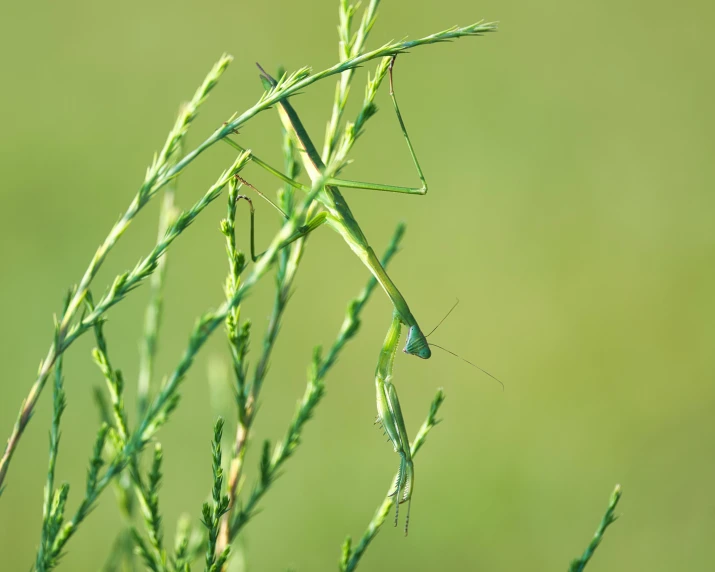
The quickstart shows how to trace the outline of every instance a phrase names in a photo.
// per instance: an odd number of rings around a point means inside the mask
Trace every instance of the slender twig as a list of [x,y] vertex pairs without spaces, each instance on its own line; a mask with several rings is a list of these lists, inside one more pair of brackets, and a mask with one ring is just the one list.
[[[228,520],[234,505],[240,479],[251,416],[248,406],[247,367],[245,360],[248,351],[250,331],[250,321],[239,326],[240,307],[238,306],[228,313],[226,320],[226,331],[231,355],[235,381],[235,389],[237,412],[237,429],[229,464],[228,488],[228,510],[221,517],[219,536],[214,550],[220,554],[230,544],[228,526]],[[240,199],[238,181],[234,181],[229,185],[227,218],[222,221],[221,228],[226,238],[226,249],[229,265],[229,272],[226,280],[225,291],[227,299],[231,298],[240,287],[240,276],[245,264],[245,256],[237,249],[235,231],[236,202]]]
[[[134,558],[134,552],[135,542],[129,530],[126,529],[119,532],[115,538],[108,555],[102,568],[102,572],[123,572],[127,570],[135,571],[133,556]],[[129,568],[124,567],[125,563]]]
[[190,541],[191,529],[191,521],[187,515],[183,515],[179,520],[177,524],[177,529],[173,562],[173,567],[176,572],[189,572],[190,568],[190,563],[195,560],[199,553],[195,546],[192,546]]
[[615,510],[622,494],[620,485],[617,484],[609,500],[609,503],[606,511],[593,538],[585,550],[581,557],[572,561],[569,568],[569,572],[582,572],[593,555],[600,543],[607,528],[618,518],[615,514]]
[[[114,428],[121,444],[125,443],[129,432],[123,398],[124,381],[121,371],[114,368],[111,363],[108,353],[107,343],[104,334],[104,324],[102,320],[98,320],[94,325],[95,340],[97,345],[92,352],[93,359],[99,368],[105,380],[111,403],[111,416],[108,424]],[[89,291],[85,298],[89,312],[94,311],[94,301]]]
[[36,570],[43,571],[47,569],[46,564],[47,554],[50,550],[62,522],[64,509],[64,502],[59,502],[58,492],[54,488],[56,463],[60,439],[60,424],[62,415],[66,407],[66,399],[63,380],[63,361],[61,355],[55,365],[55,381],[53,391],[53,413],[50,434],[50,449],[47,479],[44,492],[43,519],[40,543],[36,560]]
[[[64,524],[55,537],[54,541],[45,554],[45,569],[50,570],[56,566],[68,541],[75,533],[79,525],[90,512],[99,489],[103,490],[106,486],[99,477],[99,472],[105,463],[101,456],[110,428],[106,425],[102,425],[97,434],[87,474],[85,496],[70,522]],[[65,488],[65,501],[69,489]]]
[[[379,0],[372,0],[365,10],[360,26],[355,35],[351,35],[351,25],[354,14],[357,7],[351,4],[346,0],[341,0],[340,4],[338,34],[339,32],[339,53],[340,61],[346,61],[361,54],[370,31],[375,22]],[[324,146],[322,154],[323,161],[327,163],[333,159],[338,140],[337,136],[338,130],[347,102],[350,86],[355,70],[353,68],[341,73],[337,83],[332,114],[327,126]]]
[[[161,466],[163,458],[163,453],[161,445],[157,443],[154,449],[154,455],[148,477],[148,482],[145,484],[139,471],[139,465],[135,456],[129,463],[129,472],[140,507],[144,518],[145,528],[149,538],[149,545],[142,550],[142,556],[145,562],[151,562],[153,571],[161,572],[166,570],[166,552],[163,546],[163,537],[162,520],[159,504],[158,490],[162,477]],[[141,538],[139,532],[132,528],[134,539]]]
[[[281,320],[286,308],[297,271],[303,254],[305,241],[305,236],[279,252],[276,272],[274,305],[264,338],[263,347],[250,385],[246,386],[246,367],[244,361],[248,343],[248,323],[242,328],[238,328],[238,314],[229,313],[226,324],[236,381],[238,420],[235,440],[230,463],[228,484],[229,510],[223,517],[217,551],[222,552],[230,543],[230,524],[238,491],[249,432],[255,419],[257,400],[268,369],[268,365],[280,328]],[[228,215],[221,227],[227,238],[227,252],[229,259],[229,275],[226,288],[228,297],[238,286],[235,261],[239,256],[235,242],[235,203],[238,190],[230,186]],[[287,176],[292,179],[298,175],[299,169],[293,142],[284,131],[284,168]],[[281,209],[290,216],[294,207],[294,190],[287,182],[278,196]]]
[[229,555],[230,546],[226,546],[217,554],[217,542],[221,518],[229,509],[229,497],[223,493],[223,478],[221,441],[224,422],[220,416],[214,427],[214,437],[212,443],[212,473],[213,477],[212,496],[212,501],[204,503],[202,510],[203,517],[202,522],[208,531],[208,542],[205,559],[206,565],[206,572],[216,572],[221,570]]
[[[157,348],[157,341],[163,306],[163,293],[166,270],[167,256],[162,256],[159,260],[156,271],[151,275],[149,301],[146,307],[144,325],[144,334],[140,350],[139,371],[137,385],[137,411],[139,416],[143,415],[149,398],[149,394],[153,373],[153,369]],[[177,178],[163,190],[163,199],[159,218],[157,242],[161,241],[176,218],[178,211],[175,205],[175,189]]]

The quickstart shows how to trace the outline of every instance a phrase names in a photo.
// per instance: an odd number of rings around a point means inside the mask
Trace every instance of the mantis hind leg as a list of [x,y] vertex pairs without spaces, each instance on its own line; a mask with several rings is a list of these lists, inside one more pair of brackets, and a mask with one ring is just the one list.
[[427,192],[427,184],[415,152],[414,148],[410,139],[399,109],[394,90],[393,70],[397,55],[393,55],[389,65],[389,82],[390,94],[399,124],[418,174],[420,180],[425,193]]
[[393,69],[397,55],[391,58],[388,70],[389,76],[389,89],[390,95],[400,128],[407,144],[409,152],[421,183],[422,187],[414,187],[398,186],[374,183],[362,182],[339,179],[329,179],[327,183],[342,187],[349,188],[362,189],[423,195],[428,191],[427,183],[415,152],[414,147],[410,139],[396,99],[394,88]]

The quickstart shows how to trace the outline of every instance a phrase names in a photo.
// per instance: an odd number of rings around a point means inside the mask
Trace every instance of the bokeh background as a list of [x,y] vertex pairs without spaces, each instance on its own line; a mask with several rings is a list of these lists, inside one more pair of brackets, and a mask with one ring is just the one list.
[[[444,352],[425,362],[399,354],[395,379],[411,431],[421,423],[436,387],[447,392],[441,423],[418,458],[410,536],[387,525],[363,560],[363,570],[564,570],[590,539],[616,482],[625,490],[617,521],[590,566],[595,570],[713,569],[715,455],[713,445],[715,302],[714,161],[712,3],[647,1],[591,3],[445,0],[441,2],[383,1],[370,45],[405,36],[416,37],[483,18],[500,21],[500,33],[416,50],[398,61],[396,81],[403,112],[432,189],[422,198],[350,190],[345,193],[376,250],[382,251],[399,219],[409,224],[405,244],[390,270],[425,329],[438,322],[457,297],[462,303],[433,339],[500,376],[507,390]],[[336,60],[337,2],[91,2],[5,2],[0,21],[1,296],[0,434],[7,436],[52,336],[52,319],[68,286],[78,281],[95,249],[136,191],[154,151],[160,147],[177,111],[224,50],[236,57],[188,138],[195,145],[228,116],[249,106],[262,93],[253,65],[327,68]],[[398,460],[374,427],[373,368],[390,318],[387,298],[378,291],[364,314],[363,328],[328,378],[328,395],[305,431],[304,442],[237,545],[247,570],[333,570],[345,535],[360,536],[387,487]],[[335,234],[325,229],[310,241],[265,388],[254,440],[281,438],[303,388],[311,347],[333,340],[347,303],[367,279],[366,271]],[[190,512],[196,524],[210,485],[210,435],[216,414],[232,416],[229,394],[220,380],[227,366],[224,338],[219,333],[203,351],[184,385],[182,405],[159,436],[165,448],[165,478],[161,499],[169,543],[179,514]],[[157,374],[168,374],[180,356],[196,316],[221,302],[226,263],[218,222],[226,210],[220,199],[176,242],[170,254],[165,316]],[[0,554],[3,570],[28,570],[39,538],[51,399],[48,387],[16,454],[0,504]],[[90,337],[78,341],[66,358],[67,406],[57,476],[71,483],[70,510],[78,506],[85,469],[98,421],[90,393],[101,377],[90,359]],[[383,108],[358,144],[349,177],[400,184],[417,181],[385,92],[377,99]],[[121,522],[110,490],[69,545],[64,570],[99,570]],[[114,362],[125,372],[132,404],[146,287],[109,313],[107,333]],[[138,217],[97,278],[98,291],[147,252],[155,240],[158,200]],[[181,179],[178,201],[190,206],[234,155],[222,145],[196,161]],[[250,122],[239,138],[263,157],[280,162],[278,121],[271,111]],[[309,128],[320,140],[335,85],[328,79],[293,100]],[[273,296],[270,279],[244,306],[258,337],[265,327]],[[271,211],[259,204],[259,241],[264,245],[280,223]],[[365,70],[356,79],[350,117],[362,95]],[[270,189],[276,184],[254,169],[254,183]],[[259,446],[248,457],[250,487]]]

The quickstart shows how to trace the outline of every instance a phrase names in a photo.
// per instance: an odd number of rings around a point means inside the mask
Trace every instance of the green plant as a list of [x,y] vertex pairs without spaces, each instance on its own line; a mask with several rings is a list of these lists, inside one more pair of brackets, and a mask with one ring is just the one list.
[[[316,73],[305,67],[270,83],[257,103],[242,113],[233,115],[198,146],[186,152],[186,135],[193,121],[232,59],[225,55],[215,64],[191,100],[183,107],[160,152],[153,159],[137,194],[95,253],[79,283],[69,290],[49,349],[21,409],[0,463],[0,495],[3,491],[9,466],[46,383],[54,371],[53,404],[48,471],[43,504],[43,518],[35,568],[44,571],[56,568],[67,545],[106,489],[114,486],[127,527],[112,546],[110,563],[138,554],[148,570],[188,570],[203,554],[206,570],[222,570],[231,555],[231,545],[257,511],[259,503],[301,441],[302,430],[325,394],[325,378],[360,325],[360,316],[379,280],[411,331],[420,334],[420,355],[428,357],[429,349],[406,304],[384,270],[403,239],[404,227],[399,225],[380,262],[375,258],[368,265],[376,274],[350,304],[334,342],[325,353],[316,347],[311,360],[306,388],[281,442],[263,444],[257,481],[246,495],[241,486],[246,452],[272,354],[306,244],[307,233],[328,219],[317,212],[327,193],[335,204],[338,184],[351,185],[335,177],[346,164],[353,144],[376,111],[373,99],[395,56],[416,47],[494,31],[494,24],[479,23],[461,28],[456,27],[416,40],[390,43],[368,52],[364,46],[375,21],[379,0],[370,1],[355,32],[352,26],[357,7],[340,1],[340,63]],[[338,79],[322,155],[312,162],[311,186],[298,184],[300,149],[295,148],[295,139],[307,143],[295,121],[284,123],[283,170],[270,169],[284,181],[275,205],[286,217],[264,253],[250,267],[236,240],[236,208],[243,179],[238,175],[250,162],[261,163],[250,151],[241,149],[234,161],[187,211],[176,208],[172,185],[194,159],[220,141],[231,142],[228,137],[257,114],[272,107],[288,108],[287,98],[318,81],[336,75]],[[237,430],[229,455],[222,450],[223,420],[215,422],[212,447],[212,482],[210,498],[202,507],[202,529],[185,521],[180,527],[173,547],[166,546],[160,502],[163,452],[156,434],[179,404],[181,384],[207,339],[222,325],[225,329],[233,372]],[[225,238],[228,267],[223,305],[197,319],[183,356],[162,385],[155,383],[154,360],[161,322],[164,273],[168,248],[227,187],[227,214],[220,227]],[[63,355],[77,339],[91,331],[96,342],[93,356],[107,388],[94,394],[102,419],[90,457],[85,489],[78,507],[71,515],[67,512],[69,484],[55,485],[55,466],[60,444],[60,426],[66,402],[63,375]],[[152,293],[146,314],[138,380],[137,423],[131,427],[124,399],[125,380],[112,362],[103,328],[108,311],[146,281]],[[94,297],[96,275],[114,246],[143,208],[162,191],[163,199],[156,245],[133,269],[117,276],[101,296]],[[241,318],[241,301],[275,268],[274,307],[253,373],[246,367],[251,335],[250,322]],[[340,560],[340,570],[354,570],[400,494],[386,496],[357,546],[346,540]],[[344,122],[345,108],[355,68],[378,59],[378,68],[368,84],[362,109],[354,122]],[[427,417],[410,446],[400,421],[400,454],[411,463],[434,425],[445,395],[440,388],[432,401]],[[427,190],[410,141],[406,139],[424,187],[408,190],[421,194]],[[148,469],[143,468],[143,453],[153,443],[153,453]],[[351,244],[371,253],[366,241],[353,239]],[[334,208],[343,224],[349,210]],[[371,186],[377,190],[398,190],[384,185]],[[307,193],[301,199],[295,196],[296,188]],[[395,101],[400,126],[407,135]]]
[[593,555],[596,549],[600,543],[606,530],[617,518],[615,515],[615,510],[622,494],[620,485],[617,484],[610,498],[607,509],[596,531],[592,540],[587,547],[581,557],[573,560],[570,565],[569,572],[582,572]]

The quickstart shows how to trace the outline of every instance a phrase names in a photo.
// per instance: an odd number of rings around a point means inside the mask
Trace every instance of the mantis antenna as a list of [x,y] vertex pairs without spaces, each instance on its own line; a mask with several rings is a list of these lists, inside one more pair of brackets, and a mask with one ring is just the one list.
[[450,309],[447,313],[440,321],[425,337],[428,337],[436,331],[449,316],[455,308],[456,308],[460,301],[461,300],[457,299],[453,306]]
[[458,358],[463,361],[485,374],[500,384],[502,388],[502,391],[504,391],[505,387],[503,382],[495,376],[486,370],[453,352],[443,347],[433,343],[429,343],[430,347],[435,347],[442,350],[451,355]]
[[[503,382],[495,376],[479,366],[453,352],[441,346],[434,343],[429,343],[430,347],[435,347],[461,360],[474,367],[494,380],[498,382],[501,385],[503,392],[505,387]],[[440,321],[425,337],[429,337],[431,335],[443,324],[460,302],[458,298],[454,304],[447,313]]]

